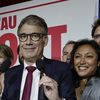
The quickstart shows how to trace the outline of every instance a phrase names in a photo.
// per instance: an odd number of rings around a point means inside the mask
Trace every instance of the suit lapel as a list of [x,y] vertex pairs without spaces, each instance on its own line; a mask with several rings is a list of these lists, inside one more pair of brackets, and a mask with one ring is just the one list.
[[[16,100],[20,100],[20,94],[21,84],[22,76],[21,78],[23,71],[23,66],[21,64],[18,69],[14,69],[16,70],[14,73],[14,75],[11,75],[14,77],[11,77],[11,81],[10,82],[11,86],[10,91],[13,91],[10,93],[9,92],[10,96],[9,98],[11,98],[8,100],[13,100],[13,99]],[[12,96],[11,94],[12,93]],[[14,99],[14,98],[15,98],[16,99]]]

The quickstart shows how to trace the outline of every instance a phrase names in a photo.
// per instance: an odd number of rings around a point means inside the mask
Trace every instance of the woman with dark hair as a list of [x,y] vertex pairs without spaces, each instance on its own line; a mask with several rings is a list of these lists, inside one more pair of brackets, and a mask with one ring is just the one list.
[[[100,49],[98,44],[93,40],[84,39],[76,42],[72,51],[71,58],[71,62],[73,66],[77,76],[78,80],[78,81],[75,82],[79,84],[78,85],[76,89],[77,100],[100,100],[100,88],[99,90],[100,84],[99,69],[100,65]],[[98,94],[97,92],[98,90]]]
[[4,86],[4,74],[8,69],[11,65],[12,59],[13,61],[13,53],[11,48],[4,44],[1,44],[0,47],[0,95],[2,95],[2,93]]

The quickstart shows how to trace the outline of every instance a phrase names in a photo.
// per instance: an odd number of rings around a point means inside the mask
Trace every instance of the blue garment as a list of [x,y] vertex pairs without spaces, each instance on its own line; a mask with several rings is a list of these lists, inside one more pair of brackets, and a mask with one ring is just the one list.
[[81,100],[100,100],[100,77],[92,77],[89,81],[81,97]]

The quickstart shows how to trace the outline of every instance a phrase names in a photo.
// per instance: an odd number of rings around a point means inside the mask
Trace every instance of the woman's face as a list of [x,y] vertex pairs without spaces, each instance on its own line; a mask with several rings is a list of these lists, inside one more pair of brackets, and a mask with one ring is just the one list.
[[75,53],[74,58],[74,66],[76,71],[80,77],[88,77],[94,74],[97,68],[98,63],[97,58],[98,57],[94,49],[89,45],[83,45],[79,47],[78,48]]

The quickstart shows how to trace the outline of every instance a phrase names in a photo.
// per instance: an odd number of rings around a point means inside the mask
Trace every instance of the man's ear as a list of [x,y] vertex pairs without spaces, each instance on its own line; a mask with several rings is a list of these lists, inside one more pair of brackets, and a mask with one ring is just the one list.
[[48,36],[44,36],[44,43],[45,41],[44,46],[47,46],[48,42]]

